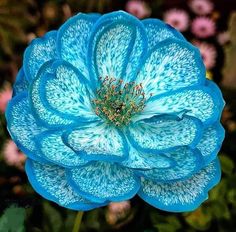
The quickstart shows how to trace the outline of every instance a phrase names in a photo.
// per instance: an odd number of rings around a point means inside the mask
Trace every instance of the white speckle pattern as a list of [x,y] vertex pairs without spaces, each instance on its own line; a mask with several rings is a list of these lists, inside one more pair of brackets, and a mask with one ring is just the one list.
[[93,110],[90,101],[90,97],[85,84],[82,83],[83,78],[77,73],[68,65],[62,63],[57,66],[54,73],[54,78],[48,79],[45,84],[43,93],[45,93],[46,99],[50,105],[54,109],[64,114],[72,115],[73,116],[93,120],[98,119]]
[[175,150],[164,154],[175,162],[175,164],[173,167],[162,169],[155,169],[144,171],[139,171],[140,175],[146,178],[159,182],[157,181],[171,181],[184,178],[185,179],[191,175],[192,175],[198,171],[203,165],[200,154],[196,150],[192,150],[187,147],[182,147],[175,149]]
[[206,163],[208,163],[212,161],[216,156],[219,151],[223,141],[224,135],[224,131],[220,124],[219,122],[219,124],[215,124],[211,126],[210,126],[204,130],[203,135],[199,143],[198,143],[196,148],[198,148],[203,156],[204,159]]
[[186,115],[190,115],[199,119],[203,122],[209,120],[219,113],[212,96],[210,93],[211,90],[203,86],[202,89],[187,89],[180,91],[175,91],[177,92],[166,94],[168,95],[161,96],[152,101],[152,98],[147,104],[142,113],[134,118],[136,121],[145,118],[149,118],[154,115],[163,114],[172,114],[182,112],[186,112]]
[[52,162],[54,162],[60,165],[69,167],[73,167],[83,165],[88,163],[84,160],[70,148],[65,145],[62,140],[61,135],[64,132],[46,132],[48,133],[43,133],[37,140],[40,145],[40,150],[43,155]]
[[65,206],[75,203],[80,202],[85,203],[89,203],[89,201],[85,199],[75,192],[72,188],[67,182],[65,171],[64,169],[58,166],[50,165],[43,165],[37,162],[30,161],[32,162],[32,169],[37,186],[38,185],[42,187],[45,192],[49,193],[52,196],[62,205]]
[[169,27],[162,22],[161,22],[158,20],[154,21],[154,19],[152,19],[153,22],[148,21],[150,22],[144,20],[144,24],[148,39],[148,50],[150,50],[154,48],[158,43],[167,39],[172,38],[180,39],[180,36],[177,37],[173,32],[174,29],[170,30],[170,27]]
[[200,53],[195,50],[186,43],[179,41],[172,41],[161,45],[152,51],[144,62],[142,67],[136,79],[137,83],[142,83],[144,90],[147,95],[151,93],[155,96],[169,91],[178,89],[189,86],[195,85],[201,81],[205,76],[204,67],[201,58]]
[[108,126],[109,125],[103,124],[99,125],[94,123],[89,125],[89,127],[83,127],[75,129],[69,133],[66,139],[69,146],[73,148],[73,150],[78,151],[78,154],[85,152],[88,159],[90,155],[94,155],[99,157],[99,155],[108,156],[112,155],[113,156],[122,157],[124,154],[124,140],[118,132],[116,128]]
[[64,25],[59,31],[60,36],[58,40],[59,53],[63,59],[74,65],[87,79],[88,75],[88,71],[86,65],[87,60],[86,59],[89,38],[91,31],[92,28],[95,22],[95,20],[94,16],[92,16],[84,14],[78,14],[67,22],[66,26]]
[[24,58],[24,66],[26,74],[28,79],[31,80],[35,79],[36,76],[41,66],[46,62],[52,59],[56,58],[56,39],[57,33],[55,30],[54,32],[50,32],[45,35],[44,37],[33,40],[30,46],[27,48],[25,57]]
[[120,166],[116,164],[111,164],[103,162],[96,162],[92,164],[84,167],[75,169],[71,169],[70,172],[71,172],[70,177],[74,183],[77,188],[83,192],[85,192],[85,197],[87,197],[86,194],[91,195],[95,198],[104,199],[114,199],[119,197],[123,197],[130,194],[134,195],[138,189],[137,188],[137,180],[131,170]]
[[122,74],[126,65],[127,60],[129,55],[129,46],[133,43],[132,40],[135,32],[133,28],[127,24],[114,23],[104,28],[99,29],[94,37],[92,46],[93,52],[93,57],[91,57],[94,69],[97,70],[97,78],[102,77],[106,77],[106,76],[118,78],[123,78]]
[[30,92],[30,98],[32,105],[34,111],[39,118],[43,121],[49,125],[68,125],[73,123],[73,121],[66,119],[54,114],[47,109],[43,104],[40,98],[40,84],[41,78],[47,78],[47,74],[52,74],[52,70],[50,67],[50,65],[46,67],[45,68],[37,77],[32,84]]
[[139,169],[143,169],[162,168],[166,168],[170,167],[172,162],[171,161],[168,157],[165,157],[162,155],[149,152],[142,152],[136,149],[130,144],[129,145],[129,155],[127,159],[121,162],[122,165],[129,168]]
[[27,90],[28,88],[29,83],[28,82],[25,77],[25,75],[23,69],[20,69],[16,78],[16,80],[13,87],[13,94],[14,96],[18,95],[18,94],[23,92]]
[[166,149],[177,146],[182,146],[191,144],[196,138],[198,136],[199,130],[195,120],[186,117],[181,120],[169,119],[164,117],[156,118],[156,121],[152,122],[138,122],[132,126],[129,127],[130,138],[136,142],[140,147],[147,149],[156,149],[161,150]]
[[8,125],[8,129],[9,129],[11,134],[15,137],[15,140],[32,153],[33,153],[38,156],[37,148],[34,140],[36,135],[40,134],[42,132],[46,129],[37,125],[36,121],[30,111],[28,99],[28,96],[25,91],[14,98],[14,104],[12,100],[11,105],[11,109],[8,109],[9,115],[8,121],[9,121]]
[[153,205],[157,205],[155,206],[162,209],[171,210],[174,206],[181,211],[181,207],[187,207],[190,205],[195,205],[196,208],[201,202],[207,198],[207,191],[219,181],[220,177],[218,176],[220,172],[218,162],[216,159],[215,161],[211,163],[206,167],[190,178],[186,180],[182,181],[178,181],[171,183],[156,183],[150,180],[145,179],[141,179],[142,190],[141,197],[144,197],[146,201],[150,202]]

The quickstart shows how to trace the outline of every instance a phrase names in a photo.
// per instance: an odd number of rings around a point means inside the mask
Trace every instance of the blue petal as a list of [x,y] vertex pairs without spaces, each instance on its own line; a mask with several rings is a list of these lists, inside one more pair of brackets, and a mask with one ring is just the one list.
[[88,162],[84,160],[70,148],[63,143],[61,136],[63,132],[64,131],[45,131],[36,137],[36,142],[40,151],[40,153],[44,158],[52,163],[65,167],[77,167],[83,165],[87,163]]
[[197,173],[190,178],[186,180],[181,181],[177,181],[173,183],[156,183],[150,180],[146,179],[142,179],[140,193],[139,191],[139,196],[147,202],[153,206],[159,209],[172,212],[181,212],[192,211],[199,207],[200,204],[208,198],[208,191],[216,185],[220,180],[221,173],[219,161],[215,160],[208,165],[208,166]]
[[109,125],[100,123],[101,122],[93,123],[73,129],[65,133],[63,137],[64,142],[75,151],[77,152],[79,156],[86,160],[99,160],[111,162],[124,160],[128,154],[128,149],[126,140],[122,132],[114,127],[110,127]]
[[192,150],[187,147],[180,147],[168,153],[164,153],[164,156],[165,155],[174,161],[176,163],[171,167],[162,169],[158,168],[150,170],[138,171],[136,171],[137,174],[145,178],[145,179],[149,179],[159,183],[160,182],[173,182],[177,180],[184,180],[191,177],[194,174],[200,170],[203,166],[203,161],[201,153],[196,149]]
[[39,122],[43,125],[49,128],[56,128],[67,127],[68,125],[72,125],[76,123],[73,120],[57,115],[57,112],[48,109],[43,102],[40,96],[41,91],[40,90],[40,82],[42,78],[46,78],[51,75],[53,75],[54,71],[52,68],[53,61],[48,61],[41,67],[37,76],[34,80],[30,87],[29,91],[29,95],[30,105],[33,114],[37,121],[38,122]]
[[101,203],[107,201],[122,201],[127,200],[131,198],[136,194],[139,189],[140,185],[140,181],[134,174],[132,170],[122,167],[116,164],[112,164],[104,162],[95,162],[79,168],[73,169],[67,169],[68,179],[69,183],[74,189],[76,191],[84,197],[94,202]]
[[146,152],[150,151],[154,151],[158,152],[163,151],[168,151],[174,148],[174,147],[187,145],[194,148],[199,141],[201,137],[202,133],[202,126],[199,120],[195,119],[196,118],[186,116],[181,120],[175,117],[171,116],[167,116],[163,115],[155,118],[154,120],[141,121],[129,126],[127,136],[129,140],[133,146],[138,148],[138,150]]
[[152,50],[156,45],[162,41],[163,41],[170,38],[183,40],[186,41],[183,35],[172,27],[162,21],[158,19],[154,19],[150,18],[152,19],[146,19],[142,20],[142,24],[143,23],[147,34],[148,40],[148,50]]
[[58,56],[72,64],[88,79],[88,72],[86,64],[86,57],[88,46],[88,41],[94,24],[100,16],[97,14],[85,14],[79,13],[79,14],[71,18],[67,21],[62,26],[58,31],[57,38],[57,46]]
[[88,55],[88,67],[90,71],[91,80],[95,80],[97,83],[99,77],[113,77],[119,79],[123,79],[126,83],[133,79],[137,72],[147,48],[147,40],[145,30],[141,22],[134,17],[124,12],[118,12],[106,14],[97,21],[94,27],[89,44]]
[[46,162],[38,151],[38,149],[35,143],[35,136],[44,131],[46,129],[37,125],[36,121],[31,112],[29,107],[28,96],[27,92],[22,92],[13,98],[8,104],[6,112],[7,127],[12,139],[13,139],[19,149],[29,157],[35,160],[38,160],[42,162]]
[[154,96],[170,91],[178,89],[189,86],[200,85],[205,84],[205,69],[199,50],[189,43],[185,41],[178,40],[172,39],[168,39],[160,43],[159,43],[151,50],[149,52],[143,61],[143,65],[140,70],[135,81],[142,84],[144,91],[147,97],[151,94]]
[[138,149],[135,149],[130,143],[129,145],[129,154],[127,158],[123,161],[120,163],[124,166],[130,168],[137,169],[141,169],[146,170],[156,168],[168,168],[173,167],[174,163],[170,158],[161,154],[157,154],[154,152],[143,152]]
[[220,150],[225,134],[224,129],[221,125],[220,122],[216,122],[216,123],[204,129],[203,134],[203,135],[200,141],[197,145],[196,148],[199,149],[203,157],[205,164],[205,165],[209,164],[212,160],[216,158],[217,155]]
[[22,92],[23,92],[28,89],[28,84],[29,86],[27,79],[26,81],[25,76],[23,68],[21,68],[18,73],[16,79],[16,80],[13,87],[13,97],[17,95]]
[[102,206],[101,204],[93,203],[84,198],[72,189],[72,187],[67,183],[65,171],[64,169],[55,165],[46,165],[27,159],[25,168],[28,178],[35,191],[45,198],[67,208],[79,211],[80,210],[84,211],[85,210],[89,210],[98,207]]
[[40,38],[34,39],[26,50],[24,54],[24,57],[23,66],[26,77],[26,79],[30,82],[35,79],[36,76],[41,66],[46,62],[52,59],[55,59],[57,55],[56,52],[56,43],[57,31],[52,31],[47,33],[44,37]]
[[86,83],[86,80],[80,72],[67,62],[63,61],[57,61],[52,64],[53,74],[49,75],[41,76],[40,83],[40,91],[39,93],[42,101],[46,108],[52,111],[57,115],[65,118],[66,119],[71,119],[75,121],[86,122],[90,121],[101,120],[95,113],[91,104],[91,93],[89,93],[89,87]]
[[213,89],[206,86],[192,86],[194,87],[189,87],[177,90],[157,96],[152,98],[147,102],[146,106],[143,111],[138,115],[133,118],[133,121],[137,121],[146,118],[150,118],[155,115],[166,114],[177,114],[183,112],[187,115],[195,117],[202,121],[203,125],[210,125],[216,121],[219,117],[220,113],[218,105],[218,100],[219,98],[218,93],[213,91]]

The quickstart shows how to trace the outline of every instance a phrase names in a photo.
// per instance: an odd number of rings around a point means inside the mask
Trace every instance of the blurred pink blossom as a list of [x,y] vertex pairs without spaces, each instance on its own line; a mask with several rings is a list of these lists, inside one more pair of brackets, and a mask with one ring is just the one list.
[[132,14],[138,18],[144,18],[150,16],[151,12],[151,10],[149,6],[144,2],[140,0],[132,0],[128,1],[125,8],[127,12],[131,13]]
[[12,97],[12,89],[10,85],[10,84],[7,83],[7,85],[6,83],[0,91],[0,112],[3,113],[4,113],[8,102]]
[[222,32],[217,35],[217,40],[220,45],[224,45],[228,43],[230,40],[230,35],[228,31],[224,31],[226,32]]
[[210,69],[214,67],[216,61],[217,53],[216,48],[212,45],[205,42],[196,42],[196,41],[192,43],[197,46],[199,48],[204,64],[206,68],[206,69]]
[[178,9],[170,9],[164,13],[164,21],[173,27],[180,31],[186,31],[189,25],[189,16],[186,11]]
[[16,145],[12,140],[8,140],[5,145],[4,147],[3,154],[5,161],[9,166],[14,166],[20,168],[18,169],[23,169],[23,165],[24,163],[26,158],[24,154],[18,150],[17,146]]
[[214,21],[211,18],[207,17],[198,17],[193,20],[191,29],[193,34],[197,37],[202,38],[206,38],[214,35],[216,30],[216,26]]
[[210,14],[213,10],[214,6],[212,2],[208,0],[191,0],[189,4],[189,6],[194,13],[198,15],[205,15]]

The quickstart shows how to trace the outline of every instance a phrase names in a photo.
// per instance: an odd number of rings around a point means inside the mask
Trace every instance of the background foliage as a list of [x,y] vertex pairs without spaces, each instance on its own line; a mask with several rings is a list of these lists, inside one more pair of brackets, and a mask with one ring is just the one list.
[[[216,31],[215,35],[205,39],[198,38],[188,29],[183,34],[191,41],[206,42],[216,48],[217,55],[214,66],[208,70],[208,76],[220,85],[227,103],[222,118],[222,122],[226,130],[226,138],[220,153],[220,157],[223,175],[220,184],[210,192],[209,200],[194,212],[181,214],[169,213],[153,208],[138,198],[132,199],[129,207],[124,207],[113,213],[110,208],[106,207],[86,212],[83,218],[81,231],[124,231],[166,232],[185,231],[189,232],[200,231],[214,231],[227,232],[236,231],[236,172],[235,168],[236,160],[236,43],[236,4],[234,0],[215,0],[213,10],[209,16],[216,24]],[[16,74],[22,63],[23,52],[29,42],[34,38],[42,35],[49,30],[56,29],[69,17],[78,12],[98,12],[103,13],[120,9],[125,9],[127,1],[121,0],[49,0],[0,0],[0,105],[4,103],[11,92],[11,86],[15,79]],[[64,232],[71,231],[76,212],[64,209],[42,198],[30,187],[22,166],[16,163],[9,162],[7,156],[13,155],[6,148],[10,138],[5,128],[4,105],[1,110],[0,119],[0,200],[0,231],[19,232],[25,231],[36,232]],[[195,16],[189,7],[188,1],[182,0],[146,0],[146,4],[152,17],[161,18],[168,9],[177,8],[186,11],[192,21]],[[222,44],[217,38],[225,31],[225,40]],[[21,158],[20,163],[25,161]]]

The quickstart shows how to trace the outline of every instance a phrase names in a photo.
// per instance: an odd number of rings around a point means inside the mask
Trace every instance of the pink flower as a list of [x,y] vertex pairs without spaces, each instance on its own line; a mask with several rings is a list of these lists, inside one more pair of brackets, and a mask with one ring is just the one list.
[[202,38],[206,38],[214,35],[216,30],[216,26],[214,21],[210,18],[206,17],[198,17],[193,20],[191,29],[193,34],[197,37]]
[[139,0],[132,0],[128,1],[125,8],[127,12],[128,12],[132,14],[138,18],[144,18],[150,16],[151,12],[151,10],[149,6],[144,2]]
[[212,45],[205,42],[198,42],[196,41],[192,43],[197,46],[199,48],[203,61],[205,65],[206,69],[210,69],[214,67],[216,61],[217,53],[216,48]]
[[3,113],[4,113],[8,102],[12,97],[12,89],[10,85],[10,83],[9,85],[8,83],[4,85],[2,89],[1,91],[0,89],[0,112]]
[[192,10],[192,11],[198,15],[206,15],[211,13],[214,7],[213,3],[211,1],[207,0],[191,0],[189,4],[189,6]]
[[168,24],[180,31],[186,31],[189,25],[189,17],[186,11],[177,9],[173,9],[166,11],[164,14],[164,21]]
[[217,40],[220,45],[224,45],[228,43],[230,40],[230,35],[228,31],[224,31],[226,32],[222,32],[217,35]]
[[108,205],[108,209],[106,214],[106,218],[107,222],[111,225],[114,225],[119,221],[123,219],[127,216],[130,211],[131,208],[130,201],[123,201],[121,202],[113,202]]
[[13,166],[17,167],[21,169],[23,169],[23,165],[25,161],[26,158],[24,154],[18,150],[17,146],[16,145],[12,140],[8,140],[5,145],[4,148],[3,154],[5,161],[9,166]]

